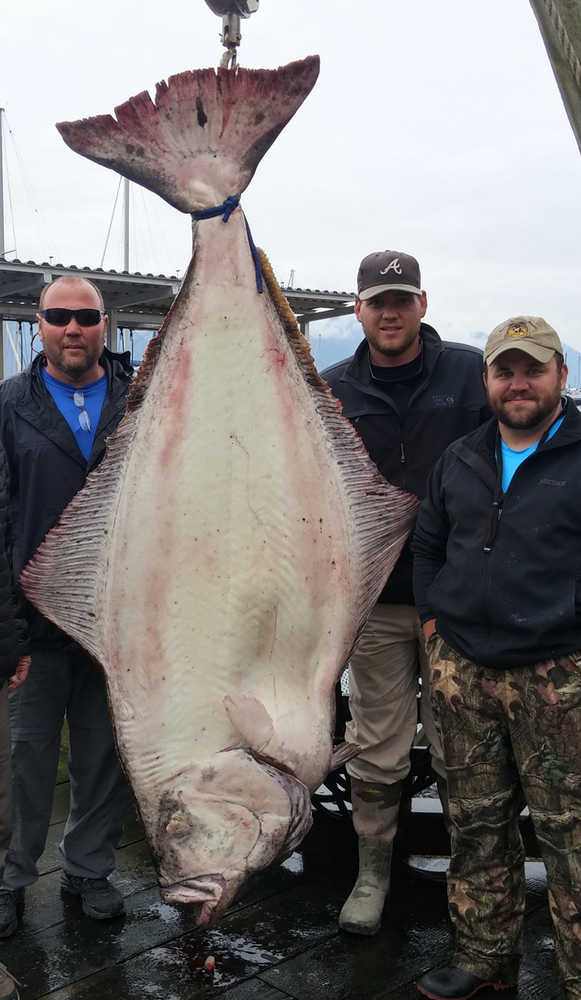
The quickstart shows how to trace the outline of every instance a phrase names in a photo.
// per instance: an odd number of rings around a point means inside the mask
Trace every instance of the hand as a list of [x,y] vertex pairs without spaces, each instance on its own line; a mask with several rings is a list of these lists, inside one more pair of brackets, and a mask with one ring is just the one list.
[[26,680],[31,662],[31,657],[28,655],[19,658],[15,673],[9,678],[8,685],[8,691],[9,693],[15,690]]
[[425,642],[435,633],[436,629],[436,620],[437,619],[433,618],[428,620],[423,624],[422,628]]

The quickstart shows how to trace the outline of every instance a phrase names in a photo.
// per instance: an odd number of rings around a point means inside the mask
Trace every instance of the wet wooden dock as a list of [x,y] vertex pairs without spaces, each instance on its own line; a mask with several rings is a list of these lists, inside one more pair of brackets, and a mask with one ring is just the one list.
[[[426,873],[430,859],[397,865],[393,891],[381,932],[374,938],[357,938],[340,932],[336,923],[340,907],[352,883],[355,844],[346,819],[320,818],[303,854],[296,852],[283,866],[255,880],[214,930],[196,930],[190,910],[162,904],[143,834],[135,818],[128,821],[118,855],[118,869],[113,879],[126,898],[126,916],[110,922],[95,922],[84,917],[76,900],[60,896],[58,843],[67,809],[68,785],[64,777],[57,787],[49,843],[41,861],[41,879],[27,891],[24,924],[14,937],[0,944],[0,958],[23,983],[22,1000],[51,996],[51,1000],[196,1000],[220,995],[225,1000],[396,1000],[417,998],[416,979],[431,967],[446,964],[451,954],[444,881]],[[519,991],[507,995],[526,1000],[561,1000],[554,965],[554,954],[543,866],[534,860],[527,864],[528,902],[526,921],[526,953]],[[427,850],[436,843],[438,818],[428,812],[412,818],[408,842],[417,841]],[[212,954],[217,962],[214,973],[203,972],[199,963]]]

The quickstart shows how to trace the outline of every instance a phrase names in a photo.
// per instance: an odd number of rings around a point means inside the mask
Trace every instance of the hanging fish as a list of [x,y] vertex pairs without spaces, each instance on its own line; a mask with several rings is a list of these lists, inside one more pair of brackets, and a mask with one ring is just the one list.
[[64,513],[21,576],[25,592],[41,611],[87,649],[103,666],[120,757],[131,784],[156,862],[165,900],[199,905],[198,922],[207,925],[223,912],[246,877],[292,852],[311,824],[310,793],[320,785],[332,765],[333,689],[367,616],[399,554],[412,523],[417,499],[385,483],[314,365],[307,345],[265,259],[256,254],[239,201],[261,158],[312,88],[319,71],[316,57],[275,70],[205,70],[182,73],[158,85],[155,102],[144,92],[116,109],[116,118],[105,116],[57,126],[66,142],[76,151],[148,187],[196,220],[193,256],[181,290],[157,337],[150,342],[130,395],[127,414],[108,442],[105,458]]

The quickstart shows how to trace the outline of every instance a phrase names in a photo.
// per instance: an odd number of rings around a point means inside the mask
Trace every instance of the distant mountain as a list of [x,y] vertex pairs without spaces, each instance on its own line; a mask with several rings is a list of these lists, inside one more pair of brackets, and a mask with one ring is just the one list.
[[309,337],[311,349],[317,369],[321,371],[335,363],[351,356],[363,338],[361,325],[355,317],[349,316],[331,320],[322,320],[310,324]]
[[[361,325],[353,315],[334,319],[318,321],[310,324],[309,335],[311,350],[318,370],[322,371],[327,367],[349,357],[353,354],[363,337]],[[564,343],[565,358],[569,371],[567,386],[581,389],[581,353]],[[479,330],[468,334],[466,342],[483,349],[488,334]]]
[[581,388],[581,353],[568,345],[564,343],[565,358],[569,371],[567,385],[572,388]]

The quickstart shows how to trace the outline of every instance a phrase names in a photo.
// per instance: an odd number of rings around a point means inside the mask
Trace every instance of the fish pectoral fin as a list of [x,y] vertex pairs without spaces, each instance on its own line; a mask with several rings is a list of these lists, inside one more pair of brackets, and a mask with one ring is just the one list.
[[236,693],[232,695],[226,695],[223,700],[225,710],[233,726],[242,738],[242,745],[246,748],[259,752],[271,741],[274,729],[272,720],[263,703],[257,697]]
[[361,752],[361,748],[358,744],[343,742],[335,747],[332,754],[330,768],[331,772],[345,765],[348,761],[357,756]]
[[105,667],[105,635],[104,598],[111,571],[108,564],[111,542],[112,525],[122,485],[128,451],[134,432],[136,416],[132,414],[123,419],[107,443],[105,456],[99,466],[90,473],[82,490],[75,495],[22,572],[19,582],[27,598],[41,613],[74,639]]

